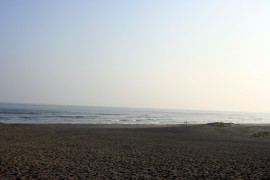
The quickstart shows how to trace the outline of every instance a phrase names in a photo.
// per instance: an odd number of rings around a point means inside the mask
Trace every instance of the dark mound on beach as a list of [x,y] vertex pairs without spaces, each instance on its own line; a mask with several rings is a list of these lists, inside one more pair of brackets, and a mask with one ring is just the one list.
[[219,122],[214,122],[212,123],[207,123],[207,125],[217,127],[228,127],[233,125],[233,123],[229,123]]

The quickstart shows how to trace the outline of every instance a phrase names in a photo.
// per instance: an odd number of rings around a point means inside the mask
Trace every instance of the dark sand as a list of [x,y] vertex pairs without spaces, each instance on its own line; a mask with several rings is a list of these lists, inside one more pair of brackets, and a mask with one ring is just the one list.
[[235,125],[231,127],[214,127],[206,125],[166,127],[142,126],[125,126],[117,125],[113,126],[103,125],[2,125],[0,127],[0,179],[14,179],[16,178],[33,179],[106,179],[110,178],[117,179],[193,179],[265,179],[270,178],[270,138],[256,138],[250,136],[255,132],[262,130],[270,131],[270,126],[259,126],[255,127]]

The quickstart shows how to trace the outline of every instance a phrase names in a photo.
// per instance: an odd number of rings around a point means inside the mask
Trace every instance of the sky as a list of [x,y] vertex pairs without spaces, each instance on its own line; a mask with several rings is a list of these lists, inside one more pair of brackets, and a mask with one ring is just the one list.
[[113,1],[105,0],[56,0],[37,1],[33,0],[18,1],[2,0],[0,4],[0,102],[19,103],[52,104],[102,106],[158,108],[265,112],[270,112],[270,1],[264,0],[228,0],[224,1],[208,0],[173,0],[169,1],[151,0],[139,0],[133,1],[117,0]]

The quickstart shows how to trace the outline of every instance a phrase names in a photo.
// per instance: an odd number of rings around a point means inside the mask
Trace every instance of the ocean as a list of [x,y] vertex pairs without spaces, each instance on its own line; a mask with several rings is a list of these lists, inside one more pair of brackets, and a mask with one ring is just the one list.
[[254,113],[232,112],[209,111],[187,110],[178,110],[156,109],[125,108],[107,107],[70,106],[50,105],[12,104],[0,103],[0,123],[15,123],[48,124],[57,124],[61,123],[74,124],[151,124],[155,125],[176,124],[185,124],[185,122],[189,124],[203,124],[213,122],[227,122],[241,124],[250,124],[254,123],[259,124],[270,124],[270,113]]

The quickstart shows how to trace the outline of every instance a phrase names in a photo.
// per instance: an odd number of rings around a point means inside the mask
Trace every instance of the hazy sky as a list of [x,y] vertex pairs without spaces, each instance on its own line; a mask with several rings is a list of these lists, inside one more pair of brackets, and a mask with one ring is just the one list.
[[261,111],[270,112],[270,0],[226,0],[222,1],[212,0],[193,0],[161,1],[155,0],[115,1],[103,0],[90,1],[72,0],[20,1],[0,0],[0,102],[57,104],[110,106],[188,109],[225,110],[242,111]]

